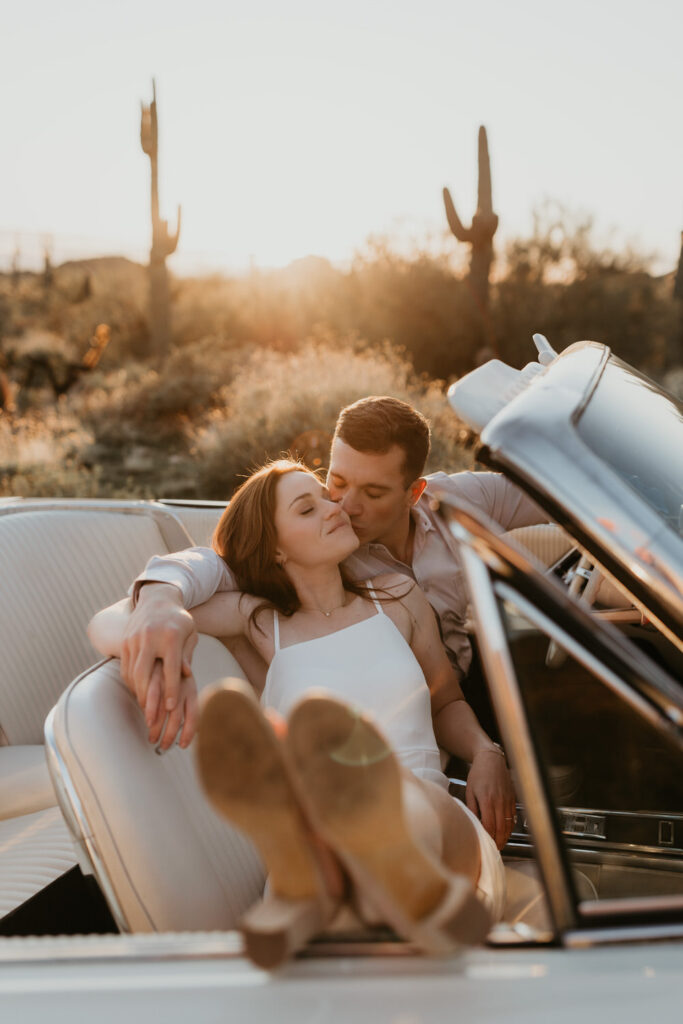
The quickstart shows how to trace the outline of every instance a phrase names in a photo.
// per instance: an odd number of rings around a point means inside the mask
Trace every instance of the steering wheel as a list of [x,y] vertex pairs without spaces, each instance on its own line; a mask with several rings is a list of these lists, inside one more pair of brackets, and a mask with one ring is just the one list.
[[[567,591],[571,596],[578,599],[587,607],[591,607],[595,599],[603,578],[601,573],[590,559],[582,555],[575,569],[569,573],[570,579]],[[546,666],[552,668],[559,668],[566,660],[567,652],[553,640],[550,640],[547,651],[545,661]]]

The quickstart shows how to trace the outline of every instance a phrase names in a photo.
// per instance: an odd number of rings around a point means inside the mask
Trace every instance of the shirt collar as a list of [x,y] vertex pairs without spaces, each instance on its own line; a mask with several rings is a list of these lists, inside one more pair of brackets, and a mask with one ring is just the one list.
[[421,498],[416,505],[413,506],[411,510],[411,514],[416,524],[416,528],[418,528],[425,532],[428,532],[434,529],[434,526],[424,507],[424,502],[429,499]]
[[[435,529],[435,528],[424,508],[423,503],[423,499],[420,499],[417,504],[411,508],[410,513],[415,522],[416,530],[414,545],[414,552],[415,552],[418,540],[425,534]],[[382,544],[378,542],[369,542],[357,550],[370,552],[387,551],[386,547]]]

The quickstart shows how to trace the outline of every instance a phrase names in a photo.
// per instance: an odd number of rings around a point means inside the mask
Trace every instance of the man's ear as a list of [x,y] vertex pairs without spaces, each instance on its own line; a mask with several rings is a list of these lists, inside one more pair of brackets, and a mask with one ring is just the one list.
[[420,477],[410,485],[410,504],[415,505],[422,495],[427,484],[426,478]]

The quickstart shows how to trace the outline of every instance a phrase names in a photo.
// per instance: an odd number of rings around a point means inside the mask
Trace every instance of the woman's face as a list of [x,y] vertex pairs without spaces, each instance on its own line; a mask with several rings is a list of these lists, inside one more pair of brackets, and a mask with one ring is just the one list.
[[314,476],[303,471],[294,471],[281,477],[278,482],[276,494],[275,524],[278,538],[278,561],[312,567],[339,563],[358,547],[359,541],[350,524],[349,517],[338,504],[331,500],[326,487]]

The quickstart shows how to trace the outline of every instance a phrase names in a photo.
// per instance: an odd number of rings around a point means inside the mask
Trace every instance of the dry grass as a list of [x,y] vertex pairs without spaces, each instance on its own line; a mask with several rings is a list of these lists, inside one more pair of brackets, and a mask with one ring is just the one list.
[[[385,240],[374,243],[344,272],[317,258],[303,259],[280,271],[254,271],[241,278],[212,277],[171,281],[175,339],[162,367],[146,358],[145,269],[119,257],[56,267],[49,287],[39,275],[0,275],[0,393],[0,495],[227,497],[248,469],[284,451],[304,432],[331,434],[340,407],[372,393],[400,396],[422,410],[432,422],[434,445],[430,468],[455,470],[471,463],[459,425],[445,403],[443,379],[470,370],[481,352],[482,338],[494,342],[504,360],[519,367],[533,357],[530,333],[540,329],[558,350],[585,336],[606,342],[621,356],[680,393],[682,325],[680,305],[672,297],[672,277],[654,278],[647,271],[647,261],[632,254],[616,255],[593,244],[590,225],[546,209],[539,214],[533,236],[513,243],[498,267],[488,320],[483,323],[466,282],[444,250],[440,253],[397,253]],[[36,357],[43,359],[42,380],[71,381],[96,329],[103,322],[111,328],[111,341],[98,365],[57,401],[38,375],[26,372]]]

